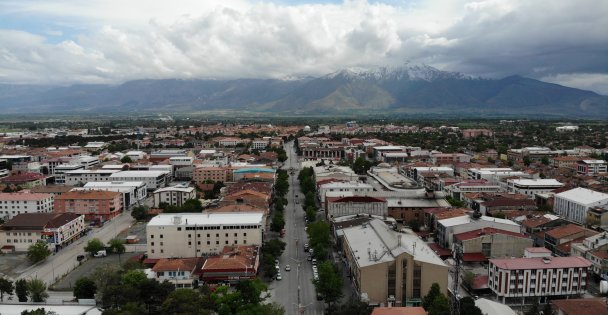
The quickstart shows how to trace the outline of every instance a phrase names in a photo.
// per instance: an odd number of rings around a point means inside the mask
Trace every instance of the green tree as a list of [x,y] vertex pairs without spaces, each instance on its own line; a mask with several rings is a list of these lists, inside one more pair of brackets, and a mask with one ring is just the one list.
[[209,314],[211,313],[203,308],[203,299],[198,291],[189,289],[177,289],[169,294],[162,305],[162,310],[163,314],[186,315],[200,315]]
[[28,295],[33,302],[43,302],[48,298],[47,287],[45,283],[41,280],[36,278],[35,279],[31,279],[27,281],[27,287]]
[[141,270],[131,270],[127,272],[122,276],[122,283],[129,286],[136,288],[147,279],[146,274]]
[[93,299],[97,290],[95,282],[91,279],[87,277],[81,277],[75,282],[74,289],[74,296],[78,299]]
[[541,160],[542,164],[547,165],[549,165],[549,161],[548,157],[544,156],[543,156]]
[[45,260],[51,253],[46,243],[41,241],[39,241],[29,246],[28,250],[27,255],[28,260],[32,263],[36,263]]
[[11,295],[13,293],[14,287],[13,281],[3,277],[0,277],[0,301],[3,301],[4,295],[5,294]]
[[15,294],[17,295],[19,303],[20,302],[27,302],[28,294],[27,283],[25,279],[20,279],[15,282]]
[[276,212],[278,213],[275,213],[272,219],[270,229],[274,232],[279,232],[284,228],[285,224],[284,215],[280,212]]
[[87,244],[84,249],[84,250],[92,255],[96,254],[99,251],[104,249],[105,248],[103,242],[97,238],[93,238],[87,242]]
[[531,163],[532,162],[529,156],[524,156],[523,160],[523,164],[526,166],[529,166]]
[[448,299],[445,295],[441,294],[439,296],[435,297],[435,298],[432,303],[428,309],[428,314],[431,315],[449,315],[450,313],[449,303]]
[[115,253],[119,255],[119,263],[121,263],[121,255],[125,252],[125,248],[124,241],[120,239],[114,238],[116,239],[111,239],[108,243],[109,248],[112,253]]
[[120,163],[131,163],[133,162],[131,158],[128,156],[126,155],[122,157],[120,161],[122,162]]
[[30,310],[25,310],[21,312],[21,315],[57,315],[57,313],[53,311],[46,311],[45,308],[36,308],[38,309]]
[[134,207],[131,213],[132,217],[136,220],[140,221],[145,220],[147,219],[148,215],[147,210],[148,212],[148,207],[143,205]]
[[332,307],[332,304],[339,301],[343,294],[342,288],[343,282],[341,275],[340,276],[335,268],[330,261],[325,261],[320,264],[318,268],[319,274],[319,280],[314,280],[313,282],[316,288],[318,294],[320,294],[328,305],[328,309]]
[[460,307],[460,314],[473,315],[484,315],[481,310],[481,309],[476,306],[475,304],[475,300],[473,298],[466,296],[468,297],[464,297],[459,301]]
[[241,300],[244,304],[255,305],[259,304],[268,299],[268,295],[263,295],[262,293],[267,291],[267,286],[263,282],[258,279],[253,280],[244,280],[238,282],[235,289],[240,293]]
[[307,207],[306,212],[306,218],[309,222],[313,222],[315,221],[317,216],[317,212],[314,207]]
[[437,296],[443,295],[442,294],[438,283],[433,283],[429,291],[422,301],[422,305],[425,310],[428,310],[431,305]]
[[475,277],[475,274],[472,272],[468,270],[465,270],[463,274],[463,283],[466,287],[471,288],[472,285]]
[[334,313],[336,315],[370,315],[374,307],[370,307],[367,303],[363,302],[359,299],[350,297],[351,298],[339,305],[336,309]]

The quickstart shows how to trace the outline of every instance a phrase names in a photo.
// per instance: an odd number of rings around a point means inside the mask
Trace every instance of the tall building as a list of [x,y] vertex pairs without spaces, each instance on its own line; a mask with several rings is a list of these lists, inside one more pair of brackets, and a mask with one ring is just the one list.
[[53,195],[44,193],[31,193],[20,192],[16,193],[0,193],[0,217],[6,221],[12,219],[14,216],[25,213],[49,213],[53,211]]

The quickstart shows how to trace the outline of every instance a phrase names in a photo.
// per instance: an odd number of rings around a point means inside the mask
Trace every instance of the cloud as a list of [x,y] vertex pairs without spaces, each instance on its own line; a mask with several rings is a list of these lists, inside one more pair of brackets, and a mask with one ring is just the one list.
[[399,65],[406,61],[431,64],[445,70],[458,71],[473,75],[495,77],[516,74],[574,84],[604,92],[608,65],[608,37],[604,35],[608,26],[608,2],[597,0],[565,0],[549,4],[540,0],[501,1],[497,0],[435,0],[402,3],[397,1],[381,3],[354,0],[336,4],[283,4],[246,0],[214,1],[180,0],[175,2],[139,0],[78,1],[58,0],[54,1],[6,1],[0,4],[0,12],[25,19],[35,17],[49,22],[54,34],[60,34],[63,27],[80,30],[73,37],[59,43],[53,43],[44,36],[13,29],[0,30],[0,82],[72,83],[114,83],[143,78],[198,78],[283,77],[289,75],[320,75],[346,67],[373,65]]
[[560,74],[552,76],[543,77],[541,80],[548,82],[581,89],[595,91],[600,94],[604,95],[608,95],[608,74],[604,73],[573,73],[571,74]]

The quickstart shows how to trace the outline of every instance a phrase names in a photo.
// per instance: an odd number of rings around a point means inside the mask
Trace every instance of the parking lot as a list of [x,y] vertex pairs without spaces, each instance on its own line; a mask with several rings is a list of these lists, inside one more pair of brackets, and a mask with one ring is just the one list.
[[79,266],[71,272],[61,279],[53,286],[52,290],[72,290],[74,284],[79,278],[87,276],[93,273],[98,268],[102,266],[120,266],[121,261],[123,263],[132,257],[142,253],[123,253],[120,258],[120,262],[119,261],[119,256],[114,254],[101,258],[95,258],[89,257]]
[[28,269],[32,266],[27,259],[26,253],[12,253],[8,254],[0,254],[0,275],[4,275],[9,277],[14,278],[18,277],[24,270]]

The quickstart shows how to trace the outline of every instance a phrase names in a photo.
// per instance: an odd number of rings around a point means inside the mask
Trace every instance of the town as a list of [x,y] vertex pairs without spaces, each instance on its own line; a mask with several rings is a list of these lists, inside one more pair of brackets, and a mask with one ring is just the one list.
[[320,119],[285,121],[211,120],[165,116],[128,121],[0,121],[0,312],[6,314],[311,314],[421,315],[462,314],[608,314],[608,127],[603,122],[507,120],[327,121]]

